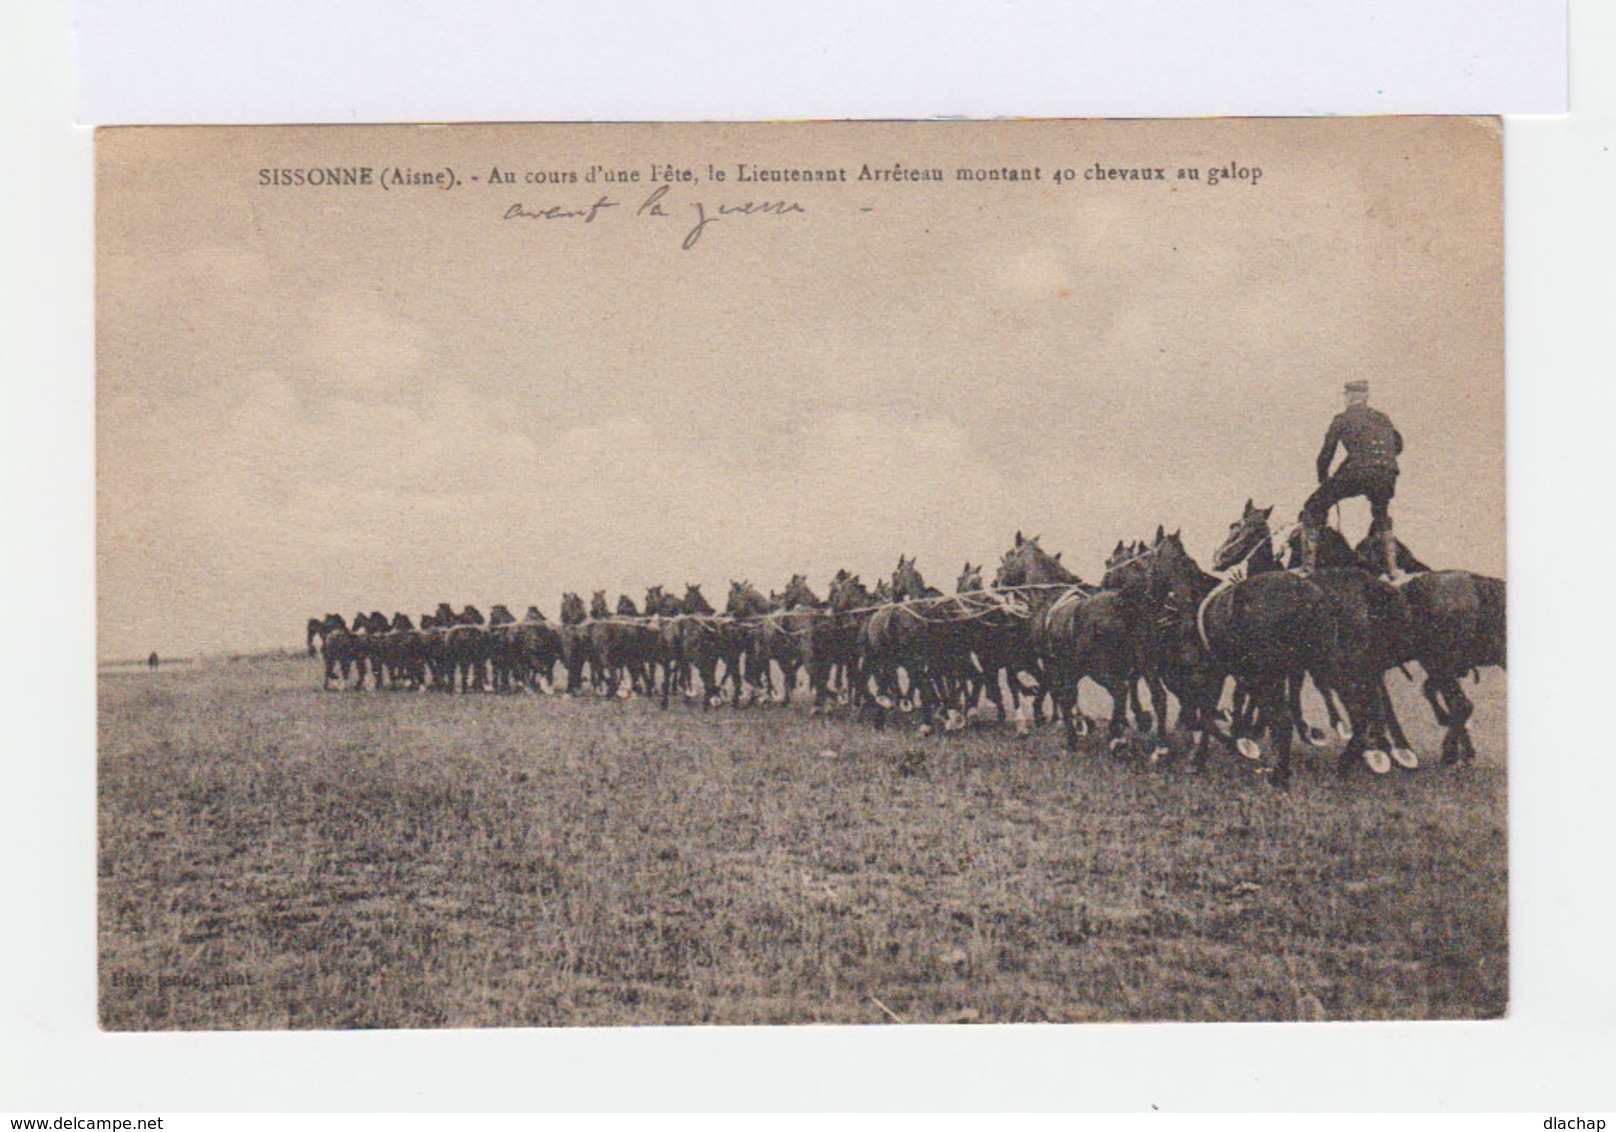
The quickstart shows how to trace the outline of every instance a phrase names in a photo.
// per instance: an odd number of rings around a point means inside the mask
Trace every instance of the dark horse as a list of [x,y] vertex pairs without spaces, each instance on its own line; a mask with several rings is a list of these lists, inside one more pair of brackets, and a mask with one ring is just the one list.
[[[825,604],[812,590],[804,574],[794,574],[774,605],[777,607],[761,617],[758,627],[757,654],[764,677],[772,683],[772,666],[778,666],[781,676],[779,690],[781,702],[789,704],[800,672],[807,669],[811,682],[816,671],[815,656],[817,639],[828,622]],[[816,709],[822,702],[821,690],[815,687]]]
[[[1364,708],[1354,719],[1356,734],[1349,739],[1349,746],[1358,742],[1368,764],[1379,775],[1389,771],[1394,760],[1407,769],[1416,769],[1419,763],[1402,732],[1384,684],[1384,673],[1412,658],[1412,629],[1407,605],[1395,588],[1359,567],[1357,560],[1338,533],[1331,531],[1327,537],[1321,531],[1320,566],[1307,579],[1330,596],[1347,676],[1366,697]],[[1257,508],[1248,500],[1241,517],[1230,526],[1230,531],[1214,562],[1219,570],[1241,562],[1247,563],[1252,580],[1277,571],[1268,519],[1272,508]],[[1309,734],[1300,706],[1300,679],[1287,682],[1286,707],[1291,725],[1304,735]],[[1326,672],[1310,668],[1309,673],[1328,707],[1333,696],[1344,698],[1347,691]],[[1388,755],[1382,747],[1390,745],[1396,756]]]
[[[680,617],[664,625],[664,641],[670,628],[676,636],[677,661],[682,679],[688,684],[692,671],[701,683],[701,696],[704,710],[709,709],[721,700],[722,691],[717,676],[717,666],[725,651],[724,625],[716,616],[716,612],[697,584],[687,584],[685,594],[680,604]],[[665,703],[669,691],[666,679],[661,694]]]
[[592,648],[588,623],[589,613],[580,594],[568,592],[563,595],[560,611],[561,628],[559,632],[564,666],[567,674],[566,691],[569,695],[575,695],[582,690],[582,677],[585,665],[591,661]]
[[516,677],[533,691],[553,690],[553,668],[563,653],[560,633],[535,606],[529,606],[523,618],[512,630],[515,637],[518,662]]
[[[1446,729],[1443,744],[1443,764],[1473,759],[1476,751],[1466,726],[1475,708],[1459,684],[1463,676],[1486,666],[1507,667],[1507,589],[1504,580],[1460,570],[1432,570],[1416,559],[1401,542],[1396,543],[1399,568],[1409,575],[1398,587],[1409,609],[1413,627],[1413,655],[1427,675],[1422,689],[1440,725]],[[1358,555],[1365,558],[1369,548],[1360,543]]]
[[346,686],[355,663],[360,665],[361,683],[363,678],[363,645],[340,614],[330,613],[323,619],[321,635],[324,666],[324,688],[329,691],[334,680]]
[[[965,723],[961,703],[964,688],[971,686],[970,653],[947,606],[951,599],[925,583],[912,558],[901,556],[891,578],[893,602],[879,605],[863,626],[860,644],[861,681],[874,680],[878,703],[883,710],[898,700],[901,693],[918,702],[922,717],[921,734],[931,734],[939,710],[947,709],[947,728],[953,731]],[[900,689],[898,678],[900,668],[907,677],[908,690]]]
[[[984,587],[981,567],[966,562],[956,584],[965,642],[975,660],[981,689],[995,706],[1000,723],[1008,717],[1000,680],[1009,689],[1018,734],[1028,734],[1028,713],[1022,702],[1024,696],[1030,698],[1032,719],[1041,723],[1041,667],[1030,641],[1028,611],[1013,598]],[[974,688],[968,695],[968,713],[979,696]]]
[[767,663],[762,650],[762,619],[773,611],[773,604],[749,581],[732,581],[725,609],[726,621],[720,624],[720,654],[726,665],[726,679],[732,688],[731,705],[740,706],[744,682],[748,701],[754,702],[762,698]]
[[457,675],[460,692],[483,691],[487,678],[487,667],[492,655],[492,641],[485,627],[486,619],[476,607],[468,604],[454,619],[453,627],[449,629],[445,640],[449,671],[448,691],[454,692]]
[[[1299,686],[1307,672],[1340,691],[1350,719],[1360,721],[1369,718],[1368,696],[1357,668],[1351,663],[1336,600],[1317,583],[1283,571],[1263,573],[1238,582],[1221,581],[1200,569],[1176,535],[1163,540],[1155,561],[1167,594],[1162,606],[1174,622],[1185,676],[1179,698],[1190,697],[1196,716],[1210,722],[1226,678],[1233,677],[1251,696],[1271,740],[1275,758],[1272,780],[1281,789],[1290,785],[1292,724],[1287,695],[1289,685]],[[1255,547],[1240,542],[1246,527],[1237,521],[1215,558],[1223,569],[1243,560]],[[1344,753],[1339,767],[1344,771],[1362,751],[1363,729],[1359,727]],[[1211,734],[1206,728],[1196,746],[1192,767],[1203,766]]]
[[1002,558],[995,580],[995,588],[1026,587],[1031,614],[1028,637],[1042,664],[1046,685],[1064,725],[1067,749],[1078,749],[1081,717],[1077,704],[1080,682],[1087,677],[1105,689],[1114,703],[1107,734],[1113,752],[1122,749],[1129,691],[1136,669],[1134,643],[1137,595],[1088,586],[1062,565],[1059,554],[1051,556],[1040,547],[1038,537],[1026,538],[1018,530],[1014,545]]

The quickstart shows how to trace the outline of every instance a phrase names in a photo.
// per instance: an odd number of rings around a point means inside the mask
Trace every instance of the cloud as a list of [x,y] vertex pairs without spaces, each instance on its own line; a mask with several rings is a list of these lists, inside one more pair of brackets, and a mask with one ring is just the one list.
[[394,314],[377,294],[361,290],[346,290],[324,294],[314,301],[304,348],[308,377],[331,388],[359,395],[386,393],[413,384],[421,375],[417,372],[424,356],[422,342],[425,336],[420,327]]

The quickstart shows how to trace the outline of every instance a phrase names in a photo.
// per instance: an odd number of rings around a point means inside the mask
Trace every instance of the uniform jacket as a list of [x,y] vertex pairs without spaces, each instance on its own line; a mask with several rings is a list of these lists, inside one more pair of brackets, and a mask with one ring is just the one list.
[[1388,470],[1395,473],[1399,470],[1397,459],[1403,449],[1402,437],[1388,417],[1380,411],[1364,405],[1353,405],[1334,417],[1317,460],[1318,481],[1322,483],[1329,477],[1330,469],[1338,444],[1345,447],[1347,456],[1337,474],[1373,469]]

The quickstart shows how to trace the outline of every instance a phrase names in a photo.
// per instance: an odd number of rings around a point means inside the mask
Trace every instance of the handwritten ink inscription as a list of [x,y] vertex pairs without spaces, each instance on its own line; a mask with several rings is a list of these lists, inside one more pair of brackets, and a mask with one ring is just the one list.
[[[636,219],[673,220],[683,217],[691,226],[683,231],[680,247],[687,252],[696,247],[710,227],[727,221],[759,217],[780,217],[809,212],[800,202],[789,200],[725,202],[713,204],[697,200],[680,202],[669,199],[671,185],[661,184],[642,200],[630,215]],[[503,214],[503,220],[552,221],[571,221],[590,225],[624,204],[602,193],[593,203],[581,206],[568,205],[528,206],[520,202],[510,205]]]

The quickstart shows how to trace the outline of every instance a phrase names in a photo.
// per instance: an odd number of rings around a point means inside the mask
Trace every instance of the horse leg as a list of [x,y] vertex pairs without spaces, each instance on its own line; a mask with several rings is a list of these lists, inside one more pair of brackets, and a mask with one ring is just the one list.
[[[1264,678],[1249,690],[1249,696],[1257,711],[1261,726],[1269,738],[1274,758],[1271,780],[1276,789],[1289,789],[1291,770],[1290,764],[1293,723],[1289,709],[1285,676]],[[1300,674],[1294,678],[1299,682]],[[1259,738],[1263,732],[1257,731]]]
[[[1302,681],[1289,682],[1289,707],[1297,734],[1311,746],[1322,746],[1326,740],[1326,733],[1321,729],[1311,725],[1307,720],[1302,705]],[[1332,727],[1337,723],[1337,714],[1330,691],[1320,685],[1315,676],[1314,682],[1325,702]]]
[[[1150,761],[1154,764],[1171,753],[1168,743],[1169,721],[1169,707],[1168,692],[1164,680],[1159,674],[1152,672],[1145,677],[1152,704],[1152,727],[1148,730],[1152,743]],[[1182,723],[1183,707],[1181,703],[1179,714]]]
[[1337,761],[1337,774],[1344,777],[1367,751],[1369,734],[1380,723],[1378,702],[1372,692],[1367,692],[1359,678],[1355,676],[1338,684],[1343,694],[1343,706],[1346,710],[1346,721],[1351,729],[1351,736]]
[[1398,717],[1383,675],[1376,679],[1374,691],[1379,701],[1379,707],[1392,747],[1391,754],[1394,761],[1405,770],[1414,770],[1419,768],[1419,759],[1408,740]]
[[1068,751],[1077,752],[1080,744],[1079,730],[1076,723],[1078,690],[1078,680],[1074,679],[1068,682],[1060,678],[1053,678],[1049,687],[1055,710],[1065,727],[1065,744]]
[[1452,714],[1447,702],[1446,689],[1449,678],[1445,676],[1428,676],[1422,687],[1422,691],[1432,708],[1437,723],[1445,728],[1452,725]]
[[1475,748],[1468,729],[1468,722],[1474,711],[1473,703],[1463,689],[1459,679],[1455,679],[1452,683],[1453,696],[1457,701],[1453,714],[1455,719],[1454,732],[1456,737],[1459,757],[1465,761],[1473,761],[1475,757]]
[[[1139,673],[1127,677],[1126,709],[1131,710],[1135,730],[1147,732],[1154,730],[1154,712],[1145,708],[1140,693],[1140,685],[1145,678]],[[1155,708],[1154,698],[1151,706]]]
[[1125,669],[1111,674],[1093,677],[1112,699],[1112,709],[1106,732],[1107,745],[1111,755],[1120,755],[1125,752],[1127,743],[1125,733],[1128,729],[1128,711],[1130,694],[1137,694],[1137,678]]

